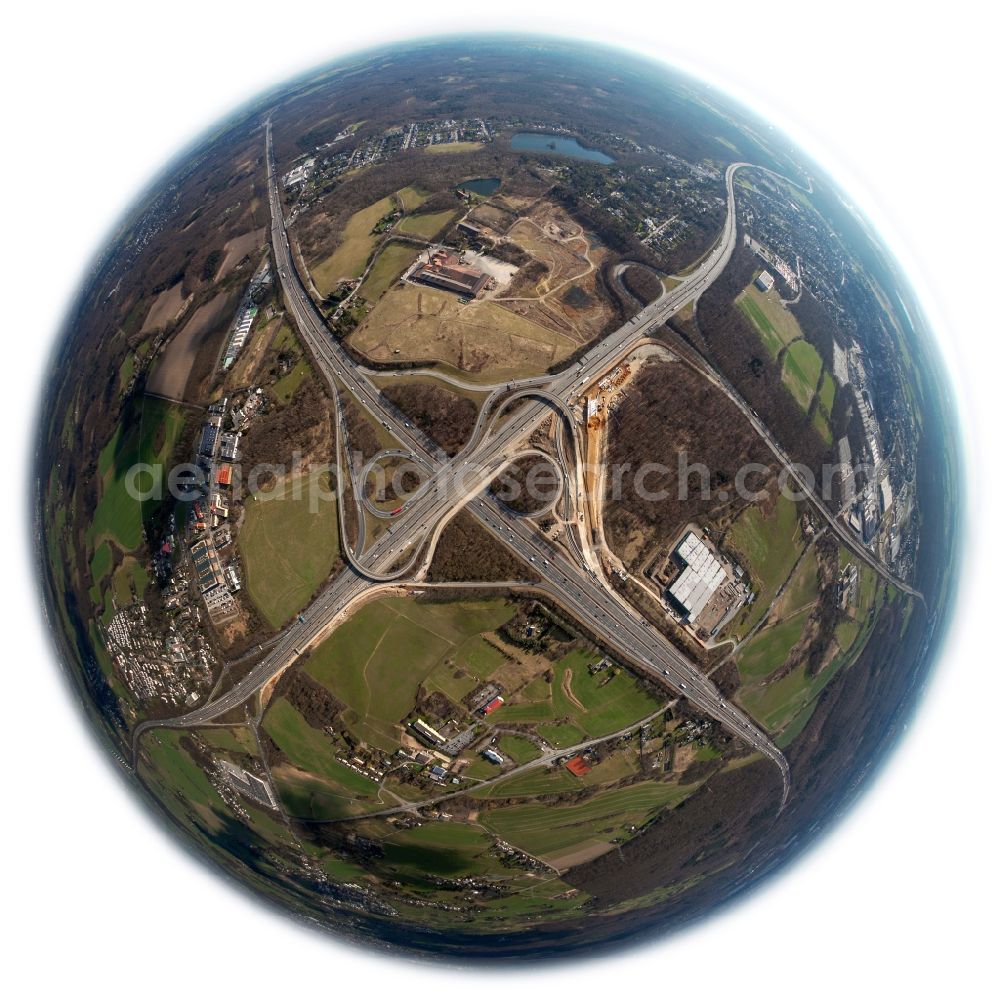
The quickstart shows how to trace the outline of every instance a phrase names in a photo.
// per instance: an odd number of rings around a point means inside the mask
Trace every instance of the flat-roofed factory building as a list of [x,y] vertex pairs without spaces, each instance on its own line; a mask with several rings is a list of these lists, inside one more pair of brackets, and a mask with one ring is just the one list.
[[731,621],[741,607],[753,598],[748,581],[742,569],[718,550],[707,536],[693,524],[689,524],[676,544],[659,565],[650,568],[650,578],[664,587],[664,601],[669,614],[697,640],[704,643],[713,638]]
[[766,270],[762,270],[755,280],[755,283],[760,290],[766,292],[770,291],[774,286],[774,277]]
[[685,535],[675,555],[684,565],[684,569],[669,589],[670,596],[684,612],[688,622],[694,623],[706,605],[727,577],[726,570],[697,535],[690,531]]
[[457,255],[441,249],[432,252],[427,262],[416,267],[410,274],[409,279],[457,293],[463,297],[474,298],[486,287],[490,280],[490,275],[461,263]]

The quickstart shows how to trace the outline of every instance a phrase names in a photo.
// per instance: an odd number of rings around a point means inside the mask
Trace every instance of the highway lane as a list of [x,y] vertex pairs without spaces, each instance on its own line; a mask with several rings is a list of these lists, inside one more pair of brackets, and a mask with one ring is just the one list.
[[905,593],[922,601],[922,593],[890,570],[840,519],[844,509],[835,512],[830,510],[805,477],[806,470],[793,462],[756,413],[729,382],[693,347],[685,345],[690,352],[696,356],[697,362],[688,357],[687,362],[697,368],[702,376],[709,380],[733,402],[789,474],[804,498],[810,499],[820,514],[840,540],[857,556],[873,569],[884,579]]
[[[473,439],[453,463],[443,463],[403,517],[369,548],[364,568],[355,564],[335,581],[283,635],[262,662],[223,696],[175,719],[143,724],[134,730],[134,749],[142,732],[154,725],[197,725],[215,718],[242,703],[294,659],[362,596],[368,584],[365,575],[387,580],[385,573],[415,539],[421,539],[440,520],[481,490],[505,463],[507,453],[550,414],[546,403],[565,409],[565,397],[606,370],[610,362],[704,290],[724,268],[735,245],[736,229],[732,180],[737,164],[726,171],[729,208],[721,239],[686,280],[641,311],[562,374],[550,379],[544,401],[531,402],[486,440]],[[553,598],[584,620],[606,625],[609,646],[682,691],[692,703],[775,761],[781,771],[786,797],[789,784],[787,762],[767,736],[724,700],[693,664],[639,616],[625,610],[594,577],[552,549],[526,521],[505,532],[489,519],[485,499],[471,509],[489,529],[537,568]],[[378,389],[330,335],[301,282],[290,251],[274,171],[269,121],[266,145],[273,246],[287,306],[335,392],[338,379],[380,423],[414,454],[440,461],[433,444],[387,407]],[[504,516],[498,505],[493,514]]]
[[473,503],[485,528],[540,572],[544,579],[534,588],[544,592],[602,637],[601,641],[628,663],[677,690],[694,706],[773,761],[781,771],[786,798],[789,787],[789,770],[784,757],[765,732],[748,716],[724,698],[713,683],[679,650],[643,616],[625,607],[612,595],[596,572],[583,569],[550,543],[525,519],[512,516],[491,494],[484,493]]

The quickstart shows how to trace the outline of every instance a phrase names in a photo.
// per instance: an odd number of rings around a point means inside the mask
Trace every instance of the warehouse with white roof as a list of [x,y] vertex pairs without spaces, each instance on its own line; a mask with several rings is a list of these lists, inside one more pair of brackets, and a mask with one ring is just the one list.
[[675,553],[685,568],[669,589],[669,595],[683,610],[688,622],[693,623],[727,578],[726,570],[701,539],[694,532],[688,531]]

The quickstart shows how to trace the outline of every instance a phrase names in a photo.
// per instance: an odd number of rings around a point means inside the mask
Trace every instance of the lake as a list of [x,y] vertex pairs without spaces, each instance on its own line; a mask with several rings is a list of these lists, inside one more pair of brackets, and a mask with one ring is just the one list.
[[484,197],[488,197],[494,193],[500,186],[501,182],[499,178],[478,178],[461,183],[458,187],[459,190],[472,193]]
[[606,164],[614,163],[613,159],[602,152],[584,147],[573,137],[540,133],[517,133],[511,137],[511,148],[515,150],[548,153],[554,153],[572,158]]

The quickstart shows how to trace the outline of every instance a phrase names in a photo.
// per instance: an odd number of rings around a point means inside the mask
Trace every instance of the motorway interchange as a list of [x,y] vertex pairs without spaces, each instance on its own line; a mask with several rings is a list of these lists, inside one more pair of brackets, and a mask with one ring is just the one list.
[[[566,548],[554,546],[530,519],[515,516],[486,488],[499,472],[529,452],[528,439],[554,411],[564,417],[577,470],[580,448],[568,401],[608,371],[678,310],[698,297],[722,273],[734,249],[737,234],[734,186],[735,172],[751,164],[733,163],[726,172],[727,212],[724,228],[713,248],[679,285],[665,292],[561,373],[492,386],[467,445],[450,460],[388,403],[368,372],[335,340],[306,290],[289,245],[273,157],[270,118],[266,120],[266,160],[271,219],[270,236],[283,296],[291,318],[337,401],[336,444],[339,458],[347,449],[341,394],[347,393],[398,442],[399,447],[383,454],[410,458],[426,475],[419,488],[392,517],[389,529],[369,542],[365,532],[364,469],[359,477],[347,459],[358,528],[353,546],[347,539],[344,502],[338,503],[343,551],[349,565],[271,645],[266,656],[229,690],[183,716],[141,723],[133,733],[134,754],[142,733],[157,726],[190,727],[206,724],[245,702],[327,634],[371,594],[418,579],[429,565],[436,542],[449,518],[466,508],[481,526],[533,568],[540,581],[532,587],[601,634],[602,644],[636,671],[656,678],[775,764],[781,775],[784,805],[790,789],[790,770],[782,752],[753,720],[726,699],[687,657],[611,588],[571,516],[566,521]],[[794,477],[793,465],[754,413],[706,362],[703,373],[728,394]],[[814,504],[844,542],[885,577],[911,594],[915,592],[897,579],[818,501]],[[560,465],[566,487],[573,473],[560,441]],[[574,482],[561,499],[570,510],[578,493]],[[507,412],[514,401],[522,404],[514,413]]]

